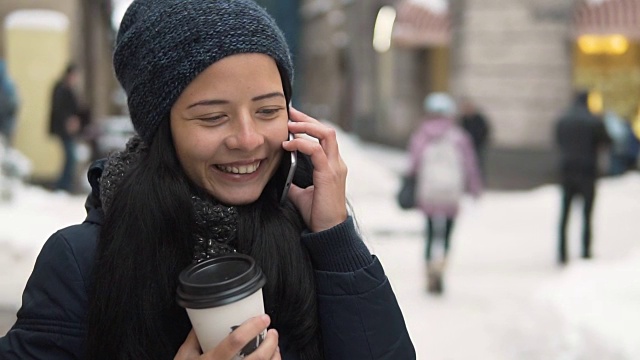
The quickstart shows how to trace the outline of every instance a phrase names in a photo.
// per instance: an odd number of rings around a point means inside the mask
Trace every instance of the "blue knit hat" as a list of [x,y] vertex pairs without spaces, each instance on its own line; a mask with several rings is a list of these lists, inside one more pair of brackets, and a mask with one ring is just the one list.
[[440,92],[434,92],[425,97],[423,105],[425,112],[434,115],[440,115],[444,116],[451,117],[455,116],[457,109],[456,104],[452,97],[446,93]]
[[271,16],[252,0],[134,0],[123,17],[117,36],[113,60],[116,76],[127,94],[130,115],[135,129],[146,143],[150,143],[160,123],[169,117],[170,109],[181,93],[193,79],[210,65],[226,56],[242,53],[262,53],[274,58],[280,70],[286,96],[289,91],[293,77],[293,67],[288,47],[282,33]]

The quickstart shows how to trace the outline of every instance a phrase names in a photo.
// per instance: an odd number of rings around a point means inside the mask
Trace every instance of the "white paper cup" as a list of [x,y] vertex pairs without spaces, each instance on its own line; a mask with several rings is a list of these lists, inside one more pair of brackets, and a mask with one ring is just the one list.
[[[202,349],[205,352],[215,347],[238,326],[248,319],[265,313],[262,295],[262,288],[266,282],[265,276],[252,258],[246,255],[238,254],[232,254],[201,262],[190,266],[181,272],[177,293],[177,303],[186,309],[191,322]],[[263,341],[266,331],[243,348],[236,358],[241,359],[253,351]]]

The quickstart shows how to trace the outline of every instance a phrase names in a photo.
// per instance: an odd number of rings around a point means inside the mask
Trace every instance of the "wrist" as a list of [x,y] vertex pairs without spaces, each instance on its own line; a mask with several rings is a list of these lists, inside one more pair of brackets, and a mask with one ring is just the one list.
[[314,233],[317,233],[331,229],[343,223],[348,219],[348,215],[345,209],[344,213],[337,216],[331,219],[325,220],[327,221],[318,222],[318,224],[314,224],[310,230]]
[[309,232],[302,234],[302,240],[309,252],[315,269],[320,271],[335,272],[349,272],[357,270],[367,266],[372,262],[372,257],[369,250],[360,237],[355,227],[354,221],[352,217],[347,217],[345,221],[329,229],[322,231],[313,233]]

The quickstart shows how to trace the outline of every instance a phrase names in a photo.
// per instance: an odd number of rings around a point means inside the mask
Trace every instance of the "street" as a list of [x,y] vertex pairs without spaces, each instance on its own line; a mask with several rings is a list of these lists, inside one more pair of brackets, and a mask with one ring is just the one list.
[[[604,179],[599,185],[594,218],[594,259],[587,261],[578,259],[580,221],[577,210],[571,220],[570,263],[562,269],[555,262],[555,246],[560,191],[555,185],[547,185],[528,191],[488,191],[477,201],[466,199],[454,229],[444,296],[430,296],[425,290],[425,271],[423,257],[423,217],[416,211],[403,211],[394,202],[399,179],[397,175],[404,165],[402,152],[364,144],[341,133],[340,150],[349,168],[348,197],[366,243],[381,260],[397,296],[419,358],[433,360],[525,360],[530,359],[587,360],[628,360],[640,358],[640,309],[639,242],[633,224],[640,210],[640,176],[637,172],[613,179]],[[0,335],[6,332],[20,303],[20,294],[41,245],[55,229],[82,220],[84,198],[48,192],[38,188],[24,187],[19,190],[13,204],[0,204],[0,216],[3,224],[0,235]]]
[[[632,225],[640,208],[637,199],[640,194],[640,175],[636,173],[620,178],[603,180],[600,184],[594,215],[594,259],[590,261],[579,260],[580,208],[575,208],[570,221],[569,265],[563,269],[554,263],[561,191],[553,184],[527,191],[488,191],[478,202],[468,199],[464,204],[454,229],[445,293],[442,297],[429,296],[425,290],[423,219],[416,211],[402,211],[395,205],[394,198],[399,182],[387,178],[387,173],[374,174],[371,169],[384,163],[387,169],[402,171],[402,154],[391,155],[385,148],[367,147],[366,158],[349,159],[352,199],[364,233],[375,253],[380,257],[391,280],[404,312],[419,358],[440,360],[477,359],[495,360],[538,359],[640,359],[640,328],[628,320],[640,318],[640,276],[640,243]],[[357,148],[346,147],[340,147],[345,154],[358,153]]]

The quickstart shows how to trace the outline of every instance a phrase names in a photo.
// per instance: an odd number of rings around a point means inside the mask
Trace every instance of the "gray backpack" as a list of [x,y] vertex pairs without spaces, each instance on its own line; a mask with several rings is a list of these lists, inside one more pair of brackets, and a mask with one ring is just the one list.
[[458,145],[459,135],[454,129],[449,129],[443,136],[430,142],[424,149],[421,155],[418,173],[417,197],[418,203],[435,205],[440,204],[456,204],[463,196],[465,189],[465,178],[462,152]]

